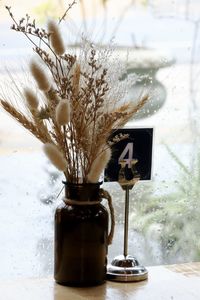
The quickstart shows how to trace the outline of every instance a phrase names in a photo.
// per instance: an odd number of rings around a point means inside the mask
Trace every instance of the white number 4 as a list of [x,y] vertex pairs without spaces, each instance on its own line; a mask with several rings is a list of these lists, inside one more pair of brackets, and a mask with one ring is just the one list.
[[[133,159],[133,143],[127,143],[127,144],[120,156],[118,161],[120,165],[120,161],[124,161],[128,166],[128,168],[131,168],[131,162]],[[125,158],[125,156],[128,156],[128,158]]]

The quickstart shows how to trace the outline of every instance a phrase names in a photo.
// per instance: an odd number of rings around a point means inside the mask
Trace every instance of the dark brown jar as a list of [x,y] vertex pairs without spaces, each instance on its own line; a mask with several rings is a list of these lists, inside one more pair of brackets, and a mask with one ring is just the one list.
[[62,204],[56,209],[55,218],[55,255],[54,276],[57,283],[70,286],[89,286],[98,285],[104,283],[106,277],[107,255],[108,220],[108,213],[104,206],[100,204],[100,184],[75,184],[65,183],[65,198]]

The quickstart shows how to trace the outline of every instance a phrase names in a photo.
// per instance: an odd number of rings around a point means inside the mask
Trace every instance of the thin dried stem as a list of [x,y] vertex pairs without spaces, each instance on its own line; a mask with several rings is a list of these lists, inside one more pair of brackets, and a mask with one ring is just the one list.
[[68,8],[66,10],[61,18],[60,17],[59,24],[64,20],[65,20],[65,18],[67,15],[70,9],[77,3],[76,0],[75,0],[70,4],[69,4]]

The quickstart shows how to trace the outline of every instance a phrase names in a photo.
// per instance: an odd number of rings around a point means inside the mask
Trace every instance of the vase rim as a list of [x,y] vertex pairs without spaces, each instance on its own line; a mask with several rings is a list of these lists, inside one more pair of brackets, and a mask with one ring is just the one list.
[[103,182],[103,181],[95,183],[75,183],[66,181],[62,181],[63,184],[67,186],[77,186],[77,187],[81,186],[79,187],[84,186],[100,186]]
[[73,183],[64,181],[65,189],[65,198],[68,199],[80,201],[99,201],[100,197],[100,186],[102,182],[92,183]]

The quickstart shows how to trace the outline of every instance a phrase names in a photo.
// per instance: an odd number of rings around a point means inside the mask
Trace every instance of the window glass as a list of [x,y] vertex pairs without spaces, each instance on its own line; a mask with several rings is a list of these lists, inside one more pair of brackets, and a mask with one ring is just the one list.
[[[82,31],[96,43],[105,44],[114,39],[117,55],[125,60],[127,48],[129,50],[128,59],[129,72],[135,72],[139,75],[143,75],[140,82],[130,89],[128,97],[134,101],[140,93],[142,86],[150,95],[150,100],[145,107],[127,126],[132,127],[154,127],[153,161],[152,180],[138,182],[130,193],[129,254],[136,256],[143,265],[165,264],[199,260],[200,256],[199,233],[199,208],[198,201],[200,193],[199,186],[200,171],[199,136],[199,56],[200,50],[199,27],[200,9],[199,0],[184,1],[174,0],[157,1],[151,0],[119,1],[113,0],[101,1],[86,0],[81,2],[82,6],[75,5],[61,28],[66,34],[66,43],[78,46]],[[4,112],[0,110],[0,218],[1,222],[0,235],[1,279],[24,277],[45,276],[53,273],[53,233],[54,211],[62,197],[60,193],[63,177],[48,162],[42,151],[40,143]],[[1,94],[6,94],[8,87],[14,88],[14,81],[26,83],[28,76],[28,61],[33,54],[31,46],[23,35],[9,29],[12,23],[4,6],[12,4],[12,10],[17,19],[28,13],[44,27],[48,16],[57,18],[62,15],[66,7],[65,1],[59,0],[36,1],[1,1],[0,8],[0,72]],[[105,183],[103,187],[111,193],[116,213],[116,231],[113,245],[109,247],[109,260],[123,253],[123,212],[125,195],[118,183]]]

